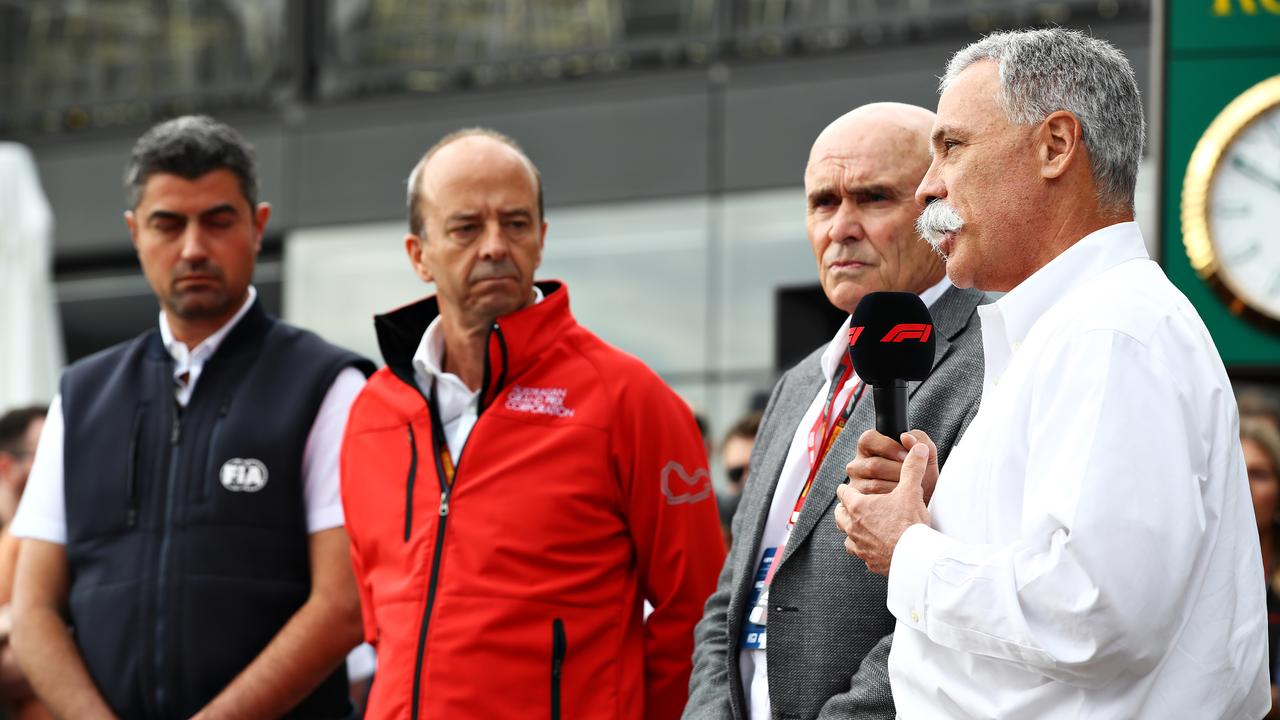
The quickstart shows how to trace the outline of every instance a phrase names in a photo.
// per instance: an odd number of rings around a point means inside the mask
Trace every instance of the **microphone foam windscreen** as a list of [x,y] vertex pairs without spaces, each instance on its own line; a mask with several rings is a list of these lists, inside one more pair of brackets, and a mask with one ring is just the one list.
[[850,326],[850,356],[854,369],[863,381],[872,385],[889,383],[895,380],[924,380],[931,371],[935,353],[935,340],[932,318],[923,301],[915,294],[903,292],[873,292],[864,296],[852,315]]

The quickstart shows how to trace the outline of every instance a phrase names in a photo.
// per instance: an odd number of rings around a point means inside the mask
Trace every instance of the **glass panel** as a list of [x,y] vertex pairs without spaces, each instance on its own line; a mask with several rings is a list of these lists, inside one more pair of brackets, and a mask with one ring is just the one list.
[[[563,279],[570,289],[573,312],[578,321],[605,340],[638,357],[668,378],[700,374],[707,365],[706,294],[706,202],[698,199],[548,209],[549,232],[538,279]],[[308,229],[291,232],[285,240],[285,318],[320,333],[329,339],[373,358],[380,358],[370,318],[435,291],[433,285],[421,282],[410,268],[403,249],[404,223],[395,222]]]
[[803,188],[798,181],[796,188],[729,195],[723,201],[724,254],[720,258],[723,275],[723,290],[718,339],[717,369],[723,371],[770,370],[774,363],[775,290],[780,287],[810,285],[818,282],[817,267],[805,231],[805,202]]
[[286,0],[114,0],[98,2],[32,2],[4,3],[0,11],[0,133],[51,132],[143,123],[160,115],[191,111],[215,102],[222,106],[248,104],[259,107],[271,106],[273,83],[282,77]]
[[382,365],[382,360],[373,329],[372,316],[407,304],[434,291],[434,286],[420,280],[412,270],[403,247],[404,222],[386,222],[299,230],[287,234],[284,244],[284,319],[318,333],[330,341],[360,353]]
[[709,354],[707,319],[707,205],[704,199],[680,199],[568,208],[548,211],[549,227],[540,277],[564,279],[570,289],[573,312],[581,323],[607,341],[639,357],[661,374],[700,372],[707,366]]
[[623,70],[635,60],[683,51],[670,42],[709,39],[715,28],[717,0],[632,0],[445,0],[424,3],[412,0],[327,0],[320,94],[329,97],[390,90],[428,91],[540,78],[552,79]]

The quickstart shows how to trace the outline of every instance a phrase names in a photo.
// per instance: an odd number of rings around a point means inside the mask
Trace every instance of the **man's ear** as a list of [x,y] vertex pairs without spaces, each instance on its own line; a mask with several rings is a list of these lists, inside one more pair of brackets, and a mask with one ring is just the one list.
[[1041,176],[1047,179],[1055,179],[1063,176],[1072,165],[1082,159],[1085,154],[1082,139],[1082,126],[1078,118],[1070,111],[1060,110],[1047,116],[1040,126],[1038,132],[1038,156],[1041,166]]
[[138,220],[134,210],[126,210],[124,213],[124,219],[131,237],[131,241],[137,252],[138,246]]
[[535,269],[541,267],[541,261],[545,243],[545,238],[548,227],[548,224],[546,220],[542,220],[540,229],[539,242],[539,250],[536,264],[535,265]]
[[253,223],[256,235],[256,242],[255,253],[261,249],[261,244],[269,218],[271,214],[271,207],[269,203],[265,202],[261,202],[253,209]]
[[406,253],[415,272],[424,282],[433,282],[433,277],[429,265],[425,260],[425,241],[416,234],[409,233],[405,235],[404,242]]

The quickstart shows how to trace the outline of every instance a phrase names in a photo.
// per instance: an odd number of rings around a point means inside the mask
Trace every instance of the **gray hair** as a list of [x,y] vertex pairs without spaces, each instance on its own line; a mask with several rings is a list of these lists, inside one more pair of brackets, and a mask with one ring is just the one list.
[[1132,67],[1122,53],[1110,43],[1073,30],[1054,28],[993,33],[959,51],[950,59],[939,88],[944,92],[960,73],[976,62],[990,59],[998,64],[1000,87],[998,101],[1011,124],[1036,124],[1055,111],[1065,110],[1075,115],[1082,125],[1082,138],[1091,162],[1091,172],[1102,206],[1122,207],[1132,211],[1137,173],[1145,137],[1145,124],[1142,105]]

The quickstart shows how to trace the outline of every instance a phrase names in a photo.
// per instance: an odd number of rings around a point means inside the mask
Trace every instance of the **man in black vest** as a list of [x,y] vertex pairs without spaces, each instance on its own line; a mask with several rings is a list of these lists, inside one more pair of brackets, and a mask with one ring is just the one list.
[[22,538],[15,598],[14,648],[38,695],[58,716],[80,718],[344,717],[349,711],[342,659],[360,640],[360,617],[338,491],[337,454],[349,406],[372,368],[368,362],[266,314],[250,282],[271,207],[256,201],[257,181],[249,147],[233,129],[206,117],[183,117],[155,126],[136,143],[125,175],[130,209],[125,216],[141,265],[161,305],[159,328],[79,361],[65,372],[41,437],[26,494],[13,524],[14,534]]

